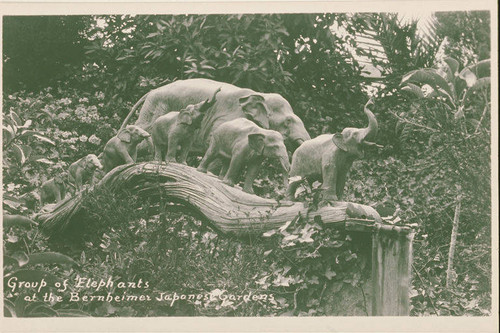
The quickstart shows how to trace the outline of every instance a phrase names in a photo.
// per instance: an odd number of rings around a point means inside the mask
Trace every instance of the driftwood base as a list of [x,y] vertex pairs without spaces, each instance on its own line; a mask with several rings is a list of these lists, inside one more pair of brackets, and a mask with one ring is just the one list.
[[[197,212],[219,231],[225,233],[240,235],[277,228],[299,216],[310,221],[320,221],[325,224],[333,225],[350,230],[361,230],[371,227],[375,221],[381,221],[380,217],[376,211],[371,207],[359,204],[343,202],[335,202],[333,206],[326,206],[312,212],[302,202],[280,201],[258,197],[222,183],[217,177],[199,172],[191,167],[175,163],[163,164],[149,163],[127,165],[116,168],[105,176],[96,186],[101,187],[106,187],[112,191],[120,191],[125,189],[142,196],[148,197],[161,196],[165,200],[182,204]],[[81,193],[60,203],[51,211],[38,214],[36,219],[42,222],[42,227],[50,233],[61,231],[68,225],[81,208],[81,203],[86,193]]]

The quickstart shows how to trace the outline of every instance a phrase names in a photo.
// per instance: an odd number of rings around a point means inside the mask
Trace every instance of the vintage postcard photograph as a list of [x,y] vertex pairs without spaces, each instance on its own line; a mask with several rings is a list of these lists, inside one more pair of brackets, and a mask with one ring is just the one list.
[[2,198],[3,322],[7,331],[81,330],[138,331],[173,318],[189,326],[160,326],[159,330],[305,331],[322,330],[389,331],[377,325],[398,325],[398,331],[438,331],[446,318],[455,331],[498,331],[497,261],[498,249],[497,173],[497,25],[496,4],[444,6],[384,3],[361,9],[355,5],[280,3],[273,10],[263,2],[231,4],[194,2],[190,4],[108,4],[42,5],[2,4]]

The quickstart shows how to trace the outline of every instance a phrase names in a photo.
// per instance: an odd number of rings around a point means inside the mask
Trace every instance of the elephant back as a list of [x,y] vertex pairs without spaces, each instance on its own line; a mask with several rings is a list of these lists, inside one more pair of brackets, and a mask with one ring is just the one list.
[[309,137],[301,120],[295,116],[289,103],[281,95],[272,93],[258,93],[250,89],[237,87],[231,84],[207,79],[201,78],[197,79],[179,80],[153,90],[146,95],[137,120],[135,124],[150,132],[153,121],[163,115],[172,111],[178,111],[192,104],[196,104],[211,98],[217,89],[221,87],[221,91],[217,94],[215,104],[207,110],[201,122],[200,128],[196,133],[192,151],[199,153],[204,153],[208,147],[211,133],[222,124],[228,121],[245,116],[239,102],[240,98],[252,95],[259,95],[264,98],[269,114],[269,128],[277,130],[288,118],[293,117],[292,121],[288,127],[292,128],[297,123],[297,130],[293,130],[294,133],[299,133],[298,137],[302,137],[306,141]]

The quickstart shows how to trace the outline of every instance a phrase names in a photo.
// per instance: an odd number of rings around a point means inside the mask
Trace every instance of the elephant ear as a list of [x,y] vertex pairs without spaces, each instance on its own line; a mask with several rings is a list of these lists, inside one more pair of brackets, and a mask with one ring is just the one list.
[[348,150],[343,137],[341,133],[336,133],[332,136],[332,140],[337,147],[342,150],[347,152]]
[[269,113],[266,105],[265,104],[265,100],[261,95],[252,95],[246,96],[239,99],[239,103],[245,115],[248,119],[252,120],[262,127],[268,129],[269,127]]
[[180,123],[190,125],[192,124],[192,115],[190,112],[186,111],[181,111],[179,114],[178,119]]
[[125,128],[118,133],[117,137],[122,141],[128,143],[130,143],[131,139],[131,133],[129,128]]
[[263,134],[257,133],[253,133],[248,135],[248,140],[250,148],[257,152],[258,154],[262,154],[262,152],[264,148],[265,143],[264,142],[265,137]]

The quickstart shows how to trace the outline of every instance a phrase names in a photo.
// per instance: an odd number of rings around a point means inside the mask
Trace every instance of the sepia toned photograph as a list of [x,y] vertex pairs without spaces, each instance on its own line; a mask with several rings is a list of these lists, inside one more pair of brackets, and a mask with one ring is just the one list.
[[498,137],[492,126],[492,75],[498,71],[491,34],[495,13],[489,10],[396,10],[390,11],[344,11],[284,13],[185,14],[160,12],[153,14],[2,15],[2,76],[3,318],[46,317],[98,318],[241,317],[490,317],[494,314],[493,271],[492,222],[498,224],[498,217],[492,215],[492,144]]

